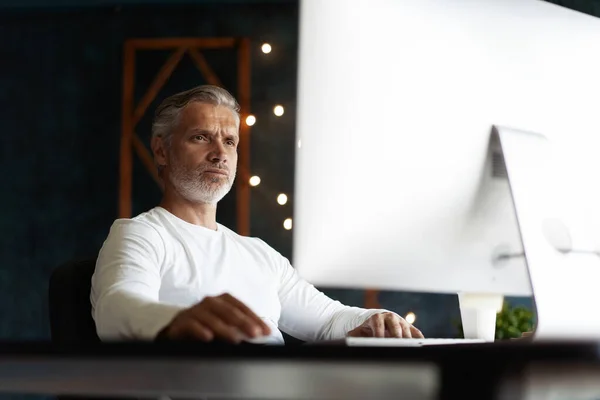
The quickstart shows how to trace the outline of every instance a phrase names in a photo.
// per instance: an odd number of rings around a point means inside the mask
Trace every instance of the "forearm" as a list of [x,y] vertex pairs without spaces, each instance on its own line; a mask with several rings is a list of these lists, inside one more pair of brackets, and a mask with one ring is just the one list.
[[306,341],[332,340],[346,337],[348,332],[363,324],[368,318],[377,313],[385,312],[386,310],[368,309],[346,306],[337,301],[330,298],[309,284],[298,279],[282,302],[282,313],[280,321],[280,326],[283,331],[299,339]]
[[125,293],[116,292],[109,295],[105,295],[96,302],[93,315],[96,325],[98,336],[104,341],[130,339],[152,341],[161,330],[168,325],[183,308],[178,306],[156,302]]
[[361,325],[372,316],[379,313],[387,312],[388,310],[368,309],[346,306],[330,298],[300,277],[285,258],[280,258],[279,270],[281,286],[279,292],[279,296],[282,308],[279,326],[283,331],[301,340],[307,341],[332,340],[346,337],[349,332]]
[[318,340],[330,340],[343,338],[347,336],[348,332],[360,326],[372,316],[379,313],[388,312],[387,310],[377,309],[366,309],[355,307],[343,306],[338,310],[332,314],[328,322],[321,329]]

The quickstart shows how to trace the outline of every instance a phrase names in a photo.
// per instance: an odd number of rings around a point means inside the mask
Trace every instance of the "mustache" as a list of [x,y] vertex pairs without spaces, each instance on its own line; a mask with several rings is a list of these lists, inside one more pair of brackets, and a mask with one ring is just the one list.
[[198,172],[203,172],[210,169],[217,169],[229,172],[229,167],[225,164],[205,164],[198,166],[197,171]]

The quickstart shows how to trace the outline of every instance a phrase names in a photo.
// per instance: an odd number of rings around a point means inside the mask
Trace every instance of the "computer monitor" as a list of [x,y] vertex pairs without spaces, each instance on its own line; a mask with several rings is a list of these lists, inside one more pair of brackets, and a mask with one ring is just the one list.
[[[500,255],[524,253],[512,198],[501,155],[490,141],[493,125],[507,126],[544,135],[560,150],[561,162],[556,179],[563,192],[580,194],[568,210],[570,220],[583,225],[599,217],[583,211],[600,208],[600,156],[600,120],[597,100],[600,95],[600,52],[594,50],[600,42],[600,19],[537,0],[301,0],[293,264],[304,278],[319,286],[343,288],[369,288],[446,293],[470,293],[496,295],[531,295],[531,283],[524,257],[498,259]],[[592,236],[587,232],[576,239],[589,241]]]

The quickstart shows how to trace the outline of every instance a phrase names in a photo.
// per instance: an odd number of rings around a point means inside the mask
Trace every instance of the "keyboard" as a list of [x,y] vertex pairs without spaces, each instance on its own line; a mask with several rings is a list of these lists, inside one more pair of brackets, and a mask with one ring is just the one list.
[[371,338],[349,337],[345,339],[347,346],[356,346],[360,347],[364,346],[371,347],[377,346],[380,347],[417,347],[435,345],[474,344],[477,343],[486,343],[486,341],[482,339],[468,339],[436,338],[414,339],[390,338]]

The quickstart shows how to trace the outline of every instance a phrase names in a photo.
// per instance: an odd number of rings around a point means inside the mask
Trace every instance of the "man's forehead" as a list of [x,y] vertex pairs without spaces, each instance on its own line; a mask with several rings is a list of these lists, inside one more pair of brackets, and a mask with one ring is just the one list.
[[230,122],[235,124],[237,120],[234,115],[234,112],[230,109],[224,106],[217,106],[198,102],[194,102],[187,105],[183,111],[183,114],[192,119],[201,119],[208,122],[213,121],[213,123],[220,122]]
[[211,125],[203,124],[196,124],[188,126],[187,131],[197,133],[220,134],[225,134],[229,135],[238,136],[238,131],[237,126],[233,125],[209,124]]
[[237,135],[239,130],[238,121],[235,117],[233,111],[226,107],[222,106],[217,106],[201,103],[190,103],[182,112],[179,122],[179,128],[182,132],[191,131],[199,131],[216,133],[221,132],[233,135]]

